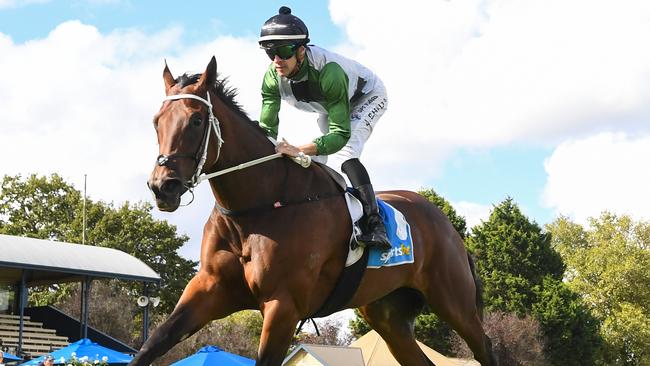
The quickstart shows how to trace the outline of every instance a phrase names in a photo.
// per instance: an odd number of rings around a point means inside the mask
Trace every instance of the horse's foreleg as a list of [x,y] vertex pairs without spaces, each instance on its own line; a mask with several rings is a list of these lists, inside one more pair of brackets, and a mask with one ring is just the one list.
[[257,366],[280,366],[291,343],[298,320],[297,312],[294,305],[289,301],[272,300],[265,303],[262,310],[263,311],[264,319],[258,352]]
[[226,316],[240,309],[228,300],[234,297],[226,295],[224,287],[217,282],[215,278],[200,271],[187,285],[176,307],[172,313],[152,334],[128,366],[142,366],[149,365],[157,358],[164,354],[175,345],[200,329],[211,320]]

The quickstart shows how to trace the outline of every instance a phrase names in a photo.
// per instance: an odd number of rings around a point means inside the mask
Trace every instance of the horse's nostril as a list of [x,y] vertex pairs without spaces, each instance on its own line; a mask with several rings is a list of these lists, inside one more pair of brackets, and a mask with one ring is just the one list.
[[167,195],[175,193],[179,191],[182,187],[182,183],[180,180],[176,179],[169,179],[164,181],[162,185],[160,186],[160,190],[162,193]]

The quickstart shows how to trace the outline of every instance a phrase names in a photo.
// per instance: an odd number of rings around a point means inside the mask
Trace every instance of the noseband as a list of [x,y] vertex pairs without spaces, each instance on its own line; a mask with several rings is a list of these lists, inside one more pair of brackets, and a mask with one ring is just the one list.
[[[206,160],[210,136],[213,129],[217,139],[217,152],[215,162],[218,160],[223,142],[221,133],[219,120],[214,116],[210,99],[210,94],[208,91],[207,96],[207,100],[194,94],[180,94],[167,96],[163,101],[185,99],[192,99],[197,100],[205,104],[208,110],[208,123],[206,124],[204,137],[201,145],[195,154],[183,153],[167,154],[169,155],[161,154],[157,157],[156,162],[157,166],[169,166],[170,159],[181,158],[188,158],[193,159],[196,163],[196,168],[195,172],[190,180],[183,183],[190,189],[196,187],[202,180],[200,178],[202,169]],[[197,159],[197,153],[202,151],[201,157]]]

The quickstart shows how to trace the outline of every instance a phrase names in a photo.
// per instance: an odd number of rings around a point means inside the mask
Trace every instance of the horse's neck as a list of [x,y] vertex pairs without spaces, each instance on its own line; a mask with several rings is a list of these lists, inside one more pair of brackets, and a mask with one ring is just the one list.
[[[284,202],[299,201],[310,196],[323,196],[336,191],[337,187],[322,170],[300,168],[297,164],[283,158],[279,158],[234,172],[226,174],[210,181],[215,198],[220,205],[233,211],[244,210],[271,204],[277,201]],[[222,100],[216,100],[214,110],[215,114],[221,122],[222,137],[224,141],[218,160],[211,170],[214,171],[228,168],[276,153],[274,146],[258,128],[225,105]],[[216,140],[212,139],[213,149],[216,145]]]
[[[281,158],[232,172],[210,180],[214,196],[218,203],[224,207],[233,210],[240,210],[250,208],[266,202],[271,199],[272,192],[279,190],[283,173],[283,163]],[[223,142],[218,160],[209,170],[212,172],[229,168],[275,153],[274,146],[266,136],[258,130],[250,121],[246,120],[215,95],[213,105],[214,114],[220,122]],[[213,138],[211,142],[211,148],[216,151],[217,140]]]

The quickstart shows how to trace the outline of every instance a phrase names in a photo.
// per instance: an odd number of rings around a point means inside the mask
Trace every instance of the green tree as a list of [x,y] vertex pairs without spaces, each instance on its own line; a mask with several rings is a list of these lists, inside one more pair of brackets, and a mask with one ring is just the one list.
[[553,364],[570,365],[592,364],[598,349],[597,322],[584,307],[579,298],[568,290],[562,282],[565,267],[561,257],[551,246],[551,235],[542,231],[536,223],[528,220],[511,198],[507,198],[493,209],[488,221],[474,228],[467,241],[469,247],[476,257],[477,270],[484,283],[484,294],[486,306],[490,310],[516,313],[520,316],[533,315],[540,323],[546,339],[545,353]]
[[536,223],[528,220],[510,197],[493,208],[489,220],[473,228],[471,236],[467,240],[468,246],[477,259],[477,270],[484,283],[484,294],[488,308],[507,312],[514,312],[522,315],[528,313],[537,299],[534,290],[534,286],[541,286],[546,275],[561,281],[564,267],[561,257],[550,246],[551,237],[542,231]]
[[[109,247],[124,251],[140,259],[162,276],[161,303],[159,311],[170,312],[173,308],[184,287],[195,272],[196,262],[184,259],[177,254],[177,250],[187,241],[188,237],[176,234],[176,228],[164,221],[155,220],[151,214],[152,206],[146,203],[124,204],[117,208],[101,201],[87,200],[87,244]],[[31,175],[25,178],[21,176],[3,176],[0,194],[0,233],[11,235],[32,237],[67,242],[80,243],[82,238],[82,217],[83,201],[81,193],[55,173],[49,177],[42,177]],[[29,299],[39,304],[61,301],[71,293],[70,286],[56,286],[35,292]],[[135,283],[122,284],[124,289],[133,293],[140,293],[142,289]]]
[[60,176],[54,174],[49,178],[32,175],[25,179],[20,176],[4,176],[0,189],[0,233],[4,234],[62,241],[66,241],[75,236],[73,222],[77,219],[81,219],[79,207],[82,203],[82,196],[74,187],[66,183]]
[[358,309],[354,309],[355,318],[350,320],[348,326],[353,337],[357,339],[367,333],[372,329],[369,325],[363,318],[360,313]]
[[[257,358],[257,352],[260,336],[262,330],[263,320],[259,311],[245,310],[231,315],[223,319],[212,321],[185,340],[175,346],[168,352],[152,364],[155,366],[167,366],[181,359],[196,353],[198,349],[206,345],[215,345],[229,352],[253,359]],[[157,325],[152,325],[153,330]]]
[[595,316],[603,322],[600,333],[606,344],[604,358],[607,365],[650,365],[650,270],[650,224],[646,222],[636,222],[628,216],[619,216],[605,212],[598,218],[590,218],[588,230],[562,216],[546,227],[553,235],[553,245],[561,254],[568,266],[567,277],[569,287],[576,292],[580,293]]
[[418,193],[433,203],[443,211],[450,221],[452,225],[464,240],[467,235],[467,226],[466,221],[464,217],[458,214],[451,204],[451,203],[438,194],[432,189],[420,189]]
[[548,359],[553,360],[556,365],[573,365],[594,364],[601,358],[602,339],[599,334],[600,321],[592,314],[582,301],[579,295],[572,291],[566,284],[547,275],[543,280],[542,286],[537,286],[535,289],[537,300],[533,305],[531,313],[540,323],[545,339],[545,352]]
[[[154,291],[161,299],[160,307],[157,311],[168,313],[172,311],[183,290],[195,272],[196,262],[185,259],[178,255],[177,250],[189,239],[184,235],[177,235],[175,226],[169,224],[165,221],[155,220],[152,215],[153,206],[148,203],[141,203],[131,204],[127,202],[118,208],[114,208],[110,205],[106,205],[107,208],[88,233],[88,242],[95,245],[113,248],[126,252],[142,260],[161,276],[161,284],[160,289]],[[131,281],[127,287],[134,293],[141,293],[142,289],[140,284]]]

